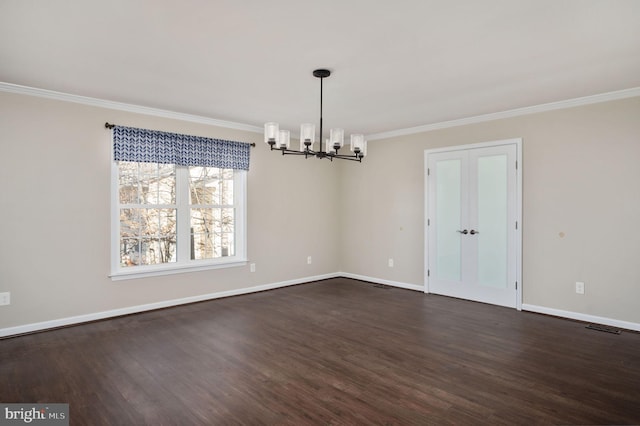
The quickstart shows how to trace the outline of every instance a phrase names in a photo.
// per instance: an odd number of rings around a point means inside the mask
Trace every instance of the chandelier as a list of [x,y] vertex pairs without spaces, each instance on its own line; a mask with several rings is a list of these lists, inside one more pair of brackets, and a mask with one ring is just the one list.
[[350,138],[352,155],[339,154],[339,150],[344,146],[344,130],[339,128],[330,129],[330,135],[326,142],[326,149],[325,151],[323,140],[323,118],[322,114],[323,100],[323,79],[329,77],[331,73],[328,69],[317,69],[313,71],[313,75],[320,79],[320,118],[319,125],[320,133],[319,150],[314,150],[315,136],[315,124],[309,123],[305,123],[301,125],[300,136],[300,150],[290,149],[290,132],[287,130],[280,130],[278,123],[273,122],[265,123],[264,127],[265,129],[264,133],[265,143],[269,144],[271,150],[281,151],[283,155],[304,155],[306,159],[309,157],[326,158],[331,160],[336,159],[341,159],[361,162],[367,151],[367,142],[362,134],[352,134]]

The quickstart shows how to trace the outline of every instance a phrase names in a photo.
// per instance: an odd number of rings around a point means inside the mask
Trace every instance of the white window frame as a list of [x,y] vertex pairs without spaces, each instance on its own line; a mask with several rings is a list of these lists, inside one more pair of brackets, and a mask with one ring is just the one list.
[[247,238],[246,234],[247,216],[247,172],[243,170],[234,170],[234,197],[235,219],[234,223],[235,243],[235,255],[209,259],[191,260],[188,251],[190,235],[189,226],[180,226],[179,222],[188,223],[190,205],[189,200],[189,175],[187,166],[176,166],[177,242],[177,262],[152,265],[141,265],[133,267],[122,267],[120,263],[120,215],[119,192],[119,173],[118,162],[112,159],[111,164],[111,271],[109,276],[113,280],[119,280],[157,276],[197,271],[243,266],[247,264]]

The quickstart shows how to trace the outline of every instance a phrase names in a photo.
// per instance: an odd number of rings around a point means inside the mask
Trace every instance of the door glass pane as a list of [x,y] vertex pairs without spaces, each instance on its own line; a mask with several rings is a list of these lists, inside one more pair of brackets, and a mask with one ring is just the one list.
[[450,281],[461,281],[461,234],[457,232],[460,228],[461,218],[461,160],[457,159],[437,161],[436,170],[436,242],[437,246],[436,275],[438,279]]
[[497,155],[478,158],[478,236],[478,284],[498,288],[507,288],[507,228],[507,155]]

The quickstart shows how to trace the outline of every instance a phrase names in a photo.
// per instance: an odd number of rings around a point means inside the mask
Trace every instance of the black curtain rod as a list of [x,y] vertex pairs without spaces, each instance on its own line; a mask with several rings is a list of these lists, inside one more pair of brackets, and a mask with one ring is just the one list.
[[[107,122],[105,122],[105,128],[110,129],[114,128],[116,126],[115,124],[111,124]],[[256,146],[256,143],[250,143],[251,148]]]

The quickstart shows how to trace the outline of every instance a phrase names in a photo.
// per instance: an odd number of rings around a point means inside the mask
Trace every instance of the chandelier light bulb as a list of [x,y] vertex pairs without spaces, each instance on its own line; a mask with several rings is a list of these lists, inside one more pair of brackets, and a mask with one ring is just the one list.
[[309,123],[305,123],[301,125],[300,138],[300,150],[303,151],[307,149],[311,150],[314,142],[315,142],[315,124]]
[[277,144],[277,148],[283,149],[289,149],[290,145],[290,131],[286,130],[280,130]]
[[264,135],[265,143],[273,145],[277,142],[279,134],[279,124],[275,122],[268,122],[270,123],[265,123],[264,128],[265,128]]
[[358,154],[359,153],[363,150],[364,144],[364,135],[360,134],[352,134],[351,137],[351,149],[354,153]]
[[329,143],[331,147],[335,150],[343,147],[344,143],[344,129],[338,128],[334,128],[330,130],[330,139]]

